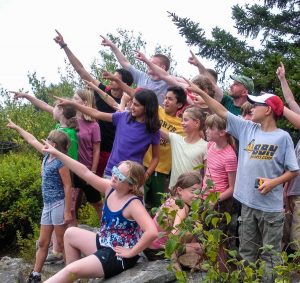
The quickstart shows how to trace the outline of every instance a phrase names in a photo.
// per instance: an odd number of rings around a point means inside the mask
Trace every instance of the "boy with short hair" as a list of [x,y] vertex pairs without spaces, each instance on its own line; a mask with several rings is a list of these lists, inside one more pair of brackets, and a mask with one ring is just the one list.
[[242,203],[239,232],[240,244],[239,251],[242,258],[250,262],[255,262],[258,258],[260,251],[259,249],[267,245],[272,245],[273,249],[264,252],[260,254],[261,258],[266,262],[265,282],[274,282],[272,271],[273,266],[281,262],[281,243],[283,232],[284,217],[283,206],[283,188],[282,184],[294,178],[298,173],[299,168],[295,154],[292,140],[289,134],[282,130],[277,128],[276,121],[283,113],[284,105],[280,98],[276,95],[265,93],[259,96],[248,95],[248,100],[254,107],[252,121],[248,121],[234,115],[218,102],[189,82],[191,91],[198,93],[214,113],[227,120],[227,127],[226,131],[239,140],[239,155],[237,174],[234,191],[234,197]]

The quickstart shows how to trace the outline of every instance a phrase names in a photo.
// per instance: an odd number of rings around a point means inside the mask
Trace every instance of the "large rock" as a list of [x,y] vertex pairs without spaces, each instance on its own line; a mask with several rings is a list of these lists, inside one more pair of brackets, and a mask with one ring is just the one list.
[[167,266],[169,265],[169,261],[161,260],[162,261],[144,262],[140,262],[134,267],[125,271],[118,275],[113,277],[106,280],[102,279],[91,279],[87,282],[92,283],[116,283],[120,282],[125,283],[149,283],[176,282],[176,278],[174,273],[167,270]]

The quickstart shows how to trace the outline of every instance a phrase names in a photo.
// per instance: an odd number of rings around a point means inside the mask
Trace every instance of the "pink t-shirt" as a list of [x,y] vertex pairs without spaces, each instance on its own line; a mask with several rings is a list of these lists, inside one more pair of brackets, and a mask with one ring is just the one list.
[[93,157],[93,145],[94,143],[98,143],[101,141],[99,124],[96,122],[89,122],[82,119],[78,119],[79,127],[79,132],[77,133],[78,141],[78,161],[83,164],[87,166],[87,168],[91,169],[92,165]]
[[215,149],[215,142],[208,142],[207,160],[207,164],[206,171],[203,183],[203,189],[207,188],[206,187],[206,180],[211,179],[214,183],[214,187],[212,191],[217,192],[223,193],[229,186],[228,176],[228,172],[233,172],[237,170],[237,157],[234,149],[229,145],[222,149]]
[[[159,233],[165,233],[166,235],[167,236],[160,237],[155,239],[152,243],[149,248],[154,249],[160,249],[164,248],[164,246],[168,239],[166,231],[158,224],[157,219],[159,212],[157,212],[153,219],[154,222],[156,226]],[[160,207],[162,208],[167,206],[168,207],[172,205],[172,201],[174,201],[170,198],[168,198],[164,204]]]

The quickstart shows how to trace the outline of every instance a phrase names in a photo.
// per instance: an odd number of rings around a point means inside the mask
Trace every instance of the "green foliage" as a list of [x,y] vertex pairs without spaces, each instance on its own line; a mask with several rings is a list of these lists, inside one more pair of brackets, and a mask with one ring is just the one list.
[[[294,0],[266,0],[261,4],[246,4],[242,6],[238,4],[232,7],[232,14],[239,37],[235,37],[220,27],[213,28],[211,33],[212,39],[208,39],[200,24],[192,21],[188,18],[180,17],[173,13],[168,13],[172,20],[177,27],[181,35],[185,37],[187,44],[198,48],[197,55],[216,61],[216,70],[223,75],[223,80],[226,72],[230,67],[236,73],[241,73],[254,79],[255,89],[256,92],[264,91],[271,92],[282,95],[279,81],[275,73],[280,61],[284,62],[286,69],[286,75],[290,86],[295,95],[296,101],[300,99],[299,93],[300,67],[300,51],[299,42],[300,38],[299,29],[300,20],[299,2]],[[259,39],[260,43],[259,46],[252,46],[254,39]],[[285,127],[289,127],[286,122],[281,124]]]
[[18,230],[16,234],[17,238],[17,244],[19,251],[19,256],[25,260],[26,261],[31,262],[35,259],[36,249],[36,241],[38,240],[39,236],[39,226],[36,224],[32,223],[32,228],[33,234],[29,234],[24,237],[23,237],[21,232]]
[[[176,215],[177,211],[166,207],[158,210],[158,215],[157,220],[159,224],[165,231],[169,232],[167,241],[165,245],[164,254],[166,258],[171,259],[171,263],[169,267],[171,271],[176,264],[177,257],[185,250],[185,245],[191,237],[201,244],[203,251],[203,260],[201,264],[201,270],[205,271],[200,282],[229,282],[233,283],[244,282],[261,282],[265,272],[265,262],[260,259],[253,263],[246,262],[239,257],[237,251],[228,249],[226,244],[229,239],[222,228],[231,222],[231,217],[229,213],[221,213],[216,209],[219,193],[210,193],[205,200],[201,200],[201,196],[207,192],[207,189],[199,194],[200,198],[193,201],[190,207],[190,211],[188,217],[175,227],[176,233],[170,233],[173,229],[173,221]],[[275,266],[274,270],[276,279],[276,282],[291,282],[294,273],[300,270],[300,266],[295,259],[299,258],[300,251],[293,255],[287,256],[285,250],[282,254],[282,264]],[[189,282],[185,272],[180,270],[176,269],[175,275],[179,282]],[[271,251],[273,247],[269,245],[261,248],[261,253],[266,253]],[[208,182],[208,190],[213,186],[213,182]],[[176,201],[177,205],[181,205],[180,201]]]
[[85,224],[92,227],[99,227],[99,218],[93,206],[88,203],[86,203],[79,208],[78,213],[78,222],[81,224]]
[[0,179],[0,200],[1,204],[0,211],[0,246],[4,248],[10,246],[15,243],[16,237],[15,233],[18,229],[20,235],[23,237],[32,232],[32,223],[39,223],[42,205],[41,188],[40,190],[41,182],[40,174],[41,170],[41,161],[40,157],[30,150],[26,151],[0,155],[1,170]]

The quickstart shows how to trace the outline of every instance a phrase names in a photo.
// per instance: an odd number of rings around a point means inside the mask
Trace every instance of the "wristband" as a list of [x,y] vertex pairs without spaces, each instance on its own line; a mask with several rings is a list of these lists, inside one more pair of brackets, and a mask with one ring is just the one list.
[[60,44],[61,49],[65,49],[63,48],[67,47],[67,44],[65,43],[61,45]]

